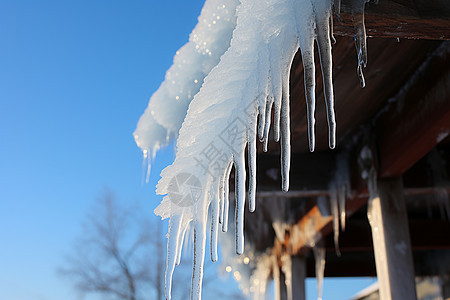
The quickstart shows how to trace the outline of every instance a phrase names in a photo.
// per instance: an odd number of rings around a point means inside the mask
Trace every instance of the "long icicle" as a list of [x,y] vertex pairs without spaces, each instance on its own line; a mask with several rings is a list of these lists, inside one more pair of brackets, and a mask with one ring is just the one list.
[[322,294],[323,282],[325,266],[326,260],[325,261],[326,249],[323,247],[317,246],[313,248],[313,249],[315,260],[315,267],[317,283],[317,298],[318,300],[322,300]]
[[321,15],[322,19],[317,20],[318,25],[317,28],[318,33],[317,34],[318,49],[320,57],[322,74],[323,76],[323,83],[325,100],[327,112],[327,119],[329,130],[329,145],[330,149],[334,149],[336,144],[336,125],[334,109],[334,99],[332,77],[332,61],[330,33],[330,21],[332,18],[331,12],[329,11]]
[[[244,212],[246,196],[245,150],[248,144],[250,172],[249,211],[255,209],[255,144],[256,134],[249,134],[258,128],[259,138],[263,140],[265,152],[268,145],[272,111],[274,107],[274,138],[281,141],[281,159],[282,189],[286,192],[289,188],[290,138],[289,115],[289,73],[293,58],[299,45],[301,50],[304,68],[305,94],[307,104],[308,132],[311,152],[315,147],[314,129],[315,87],[314,41],[317,41],[324,79],[324,91],[326,100],[329,129],[329,145],[332,149],[336,144],[333,90],[331,68],[331,0],[276,0],[265,2],[254,0],[243,0],[237,12],[237,25],[229,48],[221,58],[220,62],[205,79],[202,87],[191,103],[179,133],[176,157],[172,165],[163,170],[157,189],[157,194],[168,194],[155,211],[162,219],[184,215],[182,227],[171,227],[168,234],[178,237],[172,240],[182,241],[187,224],[194,223],[195,237],[194,276],[192,298],[201,299],[201,289],[197,283],[201,281],[204,253],[205,247],[203,243],[206,236],[206,223],[211,217],[212,231],[211,255],[213,260],[217,259],[216,228],[221,222],[223,231],[227,231],[228,221],[230,161],[235,165],[236,241],[236,251],[241,254],[244,249]],[[179,174],[189,174],[197,180],[198,186],[193,182],[186,188],[172,185]],[[177,207],[179,199],[187,199],[196,205]],[[170,254],[178,259],[179,252]],[[176,193],[177,200],[170,198]],[[210,206],[212,213],[207,213]]]
[[241,156],[235,158],[235,164],[236,168],[235,177],[235,190],[236,216],[236,253],[240,255],[244,250],[244,222],[245,200],[246,194],[245,183],[246,183],[245,179],[246,175],[245,166],[245,154],[246,153],[242,152]]

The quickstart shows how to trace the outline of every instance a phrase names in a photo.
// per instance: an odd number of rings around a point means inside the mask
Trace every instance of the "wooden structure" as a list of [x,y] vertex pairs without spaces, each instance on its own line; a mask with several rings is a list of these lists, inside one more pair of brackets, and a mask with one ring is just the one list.
[[[450,274],[450,216],[446,210],[449,199],[444,197],[450,190],[449,179],[445,174],[450,174],[450,50],[450,9],[448,0],[380,0],[378,5],[366,4],[366,25],[368,37],[368,63],[365,69],[366,87],[361,90],[356,72],[356,55],[353,41],[354,31],[350,21],[352,17],[344,0],[342,4],[341,20],[334,19],[336,42],[333,48],[333,68],[338,145],[335,150],[328,150],[327,130],[321,78],[317,78],[316,135],[316,152],[310,153],[308,149],[306,114],[301,57],[297,54],[291,70],[291,110],[292,130],[291,191],[283,194],[279,177],[279,144],[270,142],[268,154],[259,149],[258,162],[258,201],[290,201],[293,206],[301,206],[292,227],[303,229],[313,220],[314,230],[321,238],[327,250],[326,276],[376,276],[377,272],[384,275],[380,280],[381,299],[415,299],[414,275]],[[351,188],[345,207],[347,218],[345,232],[341,232],[339,241],[340,257],[336,254],[332,231],[333,216],[319,205],[317,197],[329,195],[329,188],[340,154],[348,152]],[[305,270],[295,270],[294,274],[314,275],[314,262],[308,239],[290,239],[291,232],[287,231],[284,240],[266,243],[261,248],[271,248],[281,256],[285,252],[305,260]],[[373,159],[365,163],[377,173],[375,197],[369,195],[368,182],[361,178],[361,150],[365,147],[370,150]],[[372,218],[378,218],[376,225],[370,226],[367,216],[368,202]],[[299,288],[297,293],[303,293],[305,289]],[[249,212],[245,219],[252,220]],[[299,294],[293,299],[303,299]],[[321,74],[319,67],[315,74]]]

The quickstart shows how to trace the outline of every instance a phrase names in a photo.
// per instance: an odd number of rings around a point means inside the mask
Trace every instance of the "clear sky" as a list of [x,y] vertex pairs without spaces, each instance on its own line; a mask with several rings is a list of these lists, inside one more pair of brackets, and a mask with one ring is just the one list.
[[[81,231],[80,224],[95,199],[101,196],[107,188],[113,191],[121,201],[137,201],[147,203],[145,208],[150,213],[159,201],[154,194],[154,185],[162,167],[168,164],[173,157],[171,149],[160,154],[155,164],[149,185],[141,186],[142,156],[135,144],[132,135],[139,117],[145,109],[149,98],[162,81],[175,53],[188,39],[189,33],[194,28],[204,0],[75,0],[0,0],[0,251],[0,299],[16,300],[43,299],[52,300],[77,298],[69,283],[59,278],[56,270],[70,250],[74,239]],[[354,282],[348,296],[373,281],[367,280],[356,288]],[[325,281],[325,295],[337,295],[337,289],[328,289]],[[310,288],[309,299],[313,299],[312,284]]]

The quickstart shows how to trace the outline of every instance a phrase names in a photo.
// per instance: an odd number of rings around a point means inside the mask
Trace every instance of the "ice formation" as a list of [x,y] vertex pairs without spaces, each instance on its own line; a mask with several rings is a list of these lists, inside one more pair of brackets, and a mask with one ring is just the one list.
[[345,207],[347,198],[351,198],[350,177],[348,166],[348,150],[337,155],[337,160],[336,167],[333,179],[329,184],[330,198],[330,202],[331,212],[333,216],[333,230],[335,247],[337,255],[339,256],[341,255],[339,247],[339,234],[340,230],[345,231],[346,213],[346,209]]
[[228,49],[233,31],[236,25],[236,19],[235,12],[240,0],[207,0],[198,19],[198,23],[190,35],[189,42],[177,51],[172,65],[166,74],[164,81],[152,96],[146,109],[140,119],[133,135],[137,144],[143,152],[144,158],[144,166],[147,170],[147,181],[149,175],[151,162],[160,148],[168,145],[171,140],[177,138],[179,130],[185,117],[187,109],[194,96],[199,91],[205,77],[219,61],[224,52]]
[[317,298],[318,300],[322,300],[322,292],[324,273],[326,261],[325,259],[326,253],[326,248],[317,246],[313,248],[313,249],[315,260],[315,270],[317,282]]
[[285,278],[285,282],[287,293],[287,300],[293,300],[293,292],[292,271],[292,260],[291,255],[287,254],[289,253],[285,253],[281,256],[282,264],[282,271],[284,274]]
[[[314,39],[318,42],[323,74],[329,126],[329,144],[332,149],[335,145],[335,128],[332,79],[330,27],[332,7],[331,2],[323,0],[310,1],[276,0],[264,2],[253,0],[241,2],[237,10],[237,26],[233,33],[230,47],[222,57],[220,62],[207,76],[199,93],[194,96],[179,134],[176,158],[172,165],[163,170],[157,189],[158,194],[168,194],[155,212],[163,218],[170,217],[167,277],[168,284],[166,297],[170,298],[170,280],[177,256],[181,249],[183,232],[189,223],[194,222],[194,261],[191,299],[200,299],[206,236],[206,225],[210,208],[211,228],[211,244],[212,260],[217,260],[217,239],[218,225],[226,216],[228,182],[231,166],[235,167],[236,227],[236,253],[242,254],[244,246],[243,221],[246,191],[245,151],[248,147],[249,171],[249,203],[251,212],[255,207],[256,175],[256,135],[267,145],[272,107],[274,107],[274,136],[276,141],[281,140],[282,189],[288,191],[290,154],[289,87],[289,73],[294,56],[300,46],[304,65],[309,127],[310,150],[314,150],[314,124],[315,88]],[[192,195],[190,205],[178,205],[170,194]],[[192,175],[201,183],[194,193],[186,178]]]
[[256,268],[252,274],[250,278],[253,289],[253,300],[263,300],[265,299],[267,284],[268,283],[271,271],[273,268],[272,263],[273,265],[273,260],[270,254],[266,253],[259,255],[257,259]]
[[446,187],[450,186],[449,177],[445,168],[445,162],[439,153],[435,148],[427,156],[427,161],[431,168],[431,174],[432,181],[438,189],[435,197],[442,219],[450,220],[450,198]]
[[[189,43],[180,49],[160,88],[151,98],[134,134],[137,144],[143,150],[144,158],[149,163],[159,148],[168,144],[170,139],[178,136],[176,158],[172,165],[163,170],[157,189],[158,194],[166,195],[155,212],[163,218],[169,218],[168,251],[166,278],[166,298],[170,299],[171,281],[175,266],[179,263],[187,226],[192,225],[194,229],[194,259],[191,299],[200,299],[206,242],[207,220],[211,225],[211,260],[217,260],[217,246],[219,222],[223,231],[227,231],[229,204],[229,178],[233,167],[235,176],[235,233],[236,253],[241,254],[244,249],[244,210],[246,198],[246,151],[248,151],[249,179],[248,203],[250,212],[256,209],[256,137],[263,143],[266,151],[271,123],[273,123],[274,140],[281,143],[281,165],[282,189],[286,192],[289,188],[290,150],[289,76],[293,58],[299,47],[302,55],[307,112],[309,145],[312,152],[315,147],[314,129],[315,123],[315,81],[314,40],[317,44],[322,72],[329,133],[329,147],[334,148],[336,143],[331,48],[332,32],[332,9],[339,13],[340,0],[241,0],[239,7],[236,0],[207,0],[197,25],[190,37]],[[366,63],[365,34],[363,12],[366,0],[352,0],[353,14],[357,33],[355,40],[358,56],[358,71],[363,86],[362,66]],[[345,212],[340,223],[345,225]],[[272,122],[272,107],[274,111],[274,118]]]
[[[363,73],[363,67],[366,67],[367,61],[366,31],[364,21],[364,10],[366,2],[367,4],[371,0],[351,0],[352,21],[356,31],[355,38],[355,44],[357,55],[357,61],[358,63],[357,68],[357,72],[360,82],[361,87],[365,88],[365,81]],[[373,0],[373,2],[377,4],[379,0]]]

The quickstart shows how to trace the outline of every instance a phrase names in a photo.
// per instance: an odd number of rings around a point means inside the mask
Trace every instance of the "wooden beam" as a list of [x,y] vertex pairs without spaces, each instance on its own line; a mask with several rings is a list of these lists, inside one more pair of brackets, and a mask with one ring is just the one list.
[[[325,196],[329,196],[331,192],[328,188],[327,190],[292,190],[287,192],[279,191],[265,191],[257,192],[256,195],[258,199],[262,199],[271,198],[275,199],[282,198],[286,199],[301,198],[307,198]],[[404,188],[404,195],[408,196],[436,195],[444,191],[450,194],[450,187],[417,187],[413,188]],[[369,196],[368,192],[360,192],[354,191],[350,193],[353,195],[352,198],[368,198]]]
[[[445,221],[429,221],[413,220],[410,225],[410,230],[413,234],[412,238],[413,242],[413,249],[417,250],[440,249],[450,249],[450,239],[444,238],[450,234],[450,223]],[[299,232],[315,230],[317,237],[327,237],[327,240],[332,241],[331,233],[332,229],[333,216],[322,212],[315,200],[310,200],[311,204],[305,206],[310,208],[307,213],[300,218],[296,225]],[[362,228],[358,227],[352,228],[341,234],[340,247],[341,251],[369,251],[373,249],[370,238],[370,232],[369,228]],[[259,192],[257,195],[262,198],[284,198],[286,199],[293,198],[329,196],[329,190],[317,190],[315,191],[291,191],[286,193],[273,191],[264,192]],[[369,197],[367,190],[360,185],[359,189],[352,192],[352,198],[346,200],[346,214],[348,218],[366,204]],[[307,253],[310,249],[311,236],[304,235],[299,239],[294,239],[286,238],[284,248],[294,255]],[[432,195],[436,194],[444,190],[450,193],[450,187],[443,188],[425,187],[421,188],[418,187],[414,188],[403,188],[404,196]],[[334,247],[334,243],[328,242],[327,244],[330,249]],[[433,234],[423,234],[426,232],[433,232]],[[365,241],[363,237],[368,237]]]
[[[335,153],[331,151],[317,152],[311,153],[293,153],[291,158],[290,187],[291,190],[325,190],[332,175],[330,171],[334,168],[335,160]],[[258,191],[281,191],[280,157],[278,154],[268,154],[260,153],[257,157],[257,173]]]
[[[372,251],[342,252],[340,258],[336,255],[333,248],[333,251],[328,251],[325,272],[325,277],[376,277],[375,259]],[[448,274],[448,263],[450,256],[450,250],[440,251],[413,251],[414,261],[415,276],[440,276],[443,272]],[[313,255],[308,255],[306,263],[307,267],[307,278],[315,277],[315,265]]]
[[310,245],[320,240],[322,236],[321,233],[325,231],[329,233],[331,230],[331,226],[332,216],[323,215],[317,205],[307,212],[307,213],[296,225],[298,228],[298,233],[304,233],[297,237],[295,243],[287,241],[289,243],[285,246],[290,254],[294,255],[303,254],[309,251]]
[[[447,0],[417,0],[413,1],[407,0],[380,0],[378,4],[366,4],[365,17],[366,29],[368,36],[394,38],[421,39],[446,40],[450,39],[450,7]],[[336,35],[351,36],[355,35],[352,22],[352,14],[350,4],[351,0],[343,0],[341,6],[341,22],[336,17],[334,30]]]
[[[366,252],[343,252],[339,258],[333,251],[327,251],[326,267],[324,277],[376,277],[376,273],[375,262],[373,252],[368,251]],[[307,260],[307,277],[315,277],[315,265],[313,255],[310,255]]]
[[450,133],[450,42],[445,42],[435,50],[399,92],[385,112],[381,116],[377,122],[377,131],[380,165],[379,178],[398,177],[404,173]]
[[[301,237],[296,239],[286,239],[285,248],[293,255],[303,255],[311,250],[311,242],[315,239],[319,240],[332,232],[332,222],[333,218],[332,216],[322,212],[318,205],[316,204],[304,215],[301,218],[296,225],[296,231],[306,233],[301,235]],[[367,197],[355,197],[351,199],[346,200],[346,206],[347,216],[350,216],[365,204],[367,201]]]
[[[409,228],[412,251],[437,250],[450,250],[450,222],[446,220],[434,219],[423,219],[419,220],[409,220]],[[341,253],[350,252],[368,252],[373,251],[372,239],[371,238],[371,230],[367,220],[351,220],[347,220],[346,231],[340,233],[339,244]],[[328,235],[325,239],[326,248],[329,253],[335,251],[334,243],[332,235]]]
[[371,225],[377,274],[380,286],[380,299],[394,300],[407,299],[417,299],[415,285],[415,275],[413,265],[412,253],[408,227],[408,219],[403,194],[403,186],[401,178],[378,181],[378,190],[379,196],[369,200],[368,207],[368,217]]

